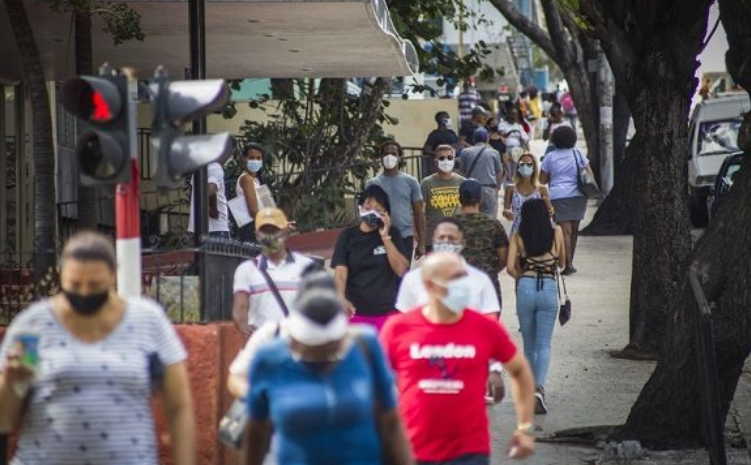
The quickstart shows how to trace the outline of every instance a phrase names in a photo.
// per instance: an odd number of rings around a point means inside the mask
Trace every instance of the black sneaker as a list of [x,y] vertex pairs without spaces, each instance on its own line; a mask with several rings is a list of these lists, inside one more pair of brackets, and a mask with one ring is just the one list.
[[545,397],[544,390],[542,386],[538,386],[534,395],[535,397],[535,414],[542,415],[547,414],[548,410],[545,401]]

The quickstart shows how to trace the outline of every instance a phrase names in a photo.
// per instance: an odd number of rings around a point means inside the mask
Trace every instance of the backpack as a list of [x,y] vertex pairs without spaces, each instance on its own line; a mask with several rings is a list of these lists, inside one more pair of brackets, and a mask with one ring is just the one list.
[[566,113],[571,113],[575,111],[575,107],[573,99],[570,93],[566,93],[561,99],[561,106],[565,114]]

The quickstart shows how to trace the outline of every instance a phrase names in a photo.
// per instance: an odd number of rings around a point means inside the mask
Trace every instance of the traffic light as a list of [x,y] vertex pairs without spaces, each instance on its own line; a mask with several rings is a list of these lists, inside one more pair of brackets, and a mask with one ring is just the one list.
[[100,71],[100,77],[86,76],[79,76],[66,81],[62,88],[62,102],[65,109],[89,126],[79,137],[76,146],[75,155],[79,168],[82,184],[90,186],[128,182],[130,178],[130,132],[135,129],[129,127],[130,121],[128,95],[128,82],[126,76],[114,74],[106,64]]
[[152,141],[153,147],[158,156],[154,178],[156,185],[161,188],[170,188],[181,184],[183,176],[193,172],[206,165],[222,158],[232,149],[232,138],[228,132],[211,135],[197,135],[187,136],[183,134],[182,128],[187,122],[203,117],[209,113],[221,108],[227,103],[230,93],[225,81],[220,79],[210,80],[179,81],[169,82],[163,69],[159,68],[150,87],[154,104],[154,118],[152,128]]

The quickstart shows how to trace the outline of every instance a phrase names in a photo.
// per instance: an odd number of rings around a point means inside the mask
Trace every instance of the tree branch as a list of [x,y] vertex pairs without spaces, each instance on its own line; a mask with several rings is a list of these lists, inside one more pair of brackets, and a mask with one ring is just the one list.
[[560,57],[557,52],[550,37],[545,31],[523,15],[509,0],[489,0],[492,5],[501,12],[508,22],[520,31],[537,45],[551,58],[558,63]]
[[561,60],[560,66],[568,67],[574,64],[576,60],[576,53],[572,45],[574,36],[573,34],[569,37],[564,26],[559,9],[555,0],[542,0],[542,7],[544,11],[549,35],[552,40],[553,46],[558,51],[557,55]]
[[579,7],[580,13],[588,19],[594,30],[594,34],[600,39],[602,47],[608,59],[608,61],[614,74],[623,76],[627,75],[630,65],[635,62],[636,56],[624,30],[617,24],[608,17],[598,8],[599,0],[580,0]]

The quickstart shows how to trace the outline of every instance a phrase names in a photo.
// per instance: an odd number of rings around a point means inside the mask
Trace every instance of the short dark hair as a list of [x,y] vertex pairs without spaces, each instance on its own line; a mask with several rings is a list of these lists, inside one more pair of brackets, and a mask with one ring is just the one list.
[[66,243],[63,249],[61,257],[61,265],[63,266],[68,259],[85,262],[104,262],[112,272],[117,271],[115,250],[111,240],[107,237],[99,233],[91,231],[82,231],[71,236]]
[[530,199],[522,204],[521,215],[521,222],[519,226],[519,234],[524,245],[524,249],[528,257],[535,257],[551,251],[555,232],[551,223],[549,212],[543,199]]
[[562,125],[554,130],[551,136],[551,141],[554,146],[559,149],[570,149],[574,147],[577,141],[577,135],[575,130],[571,127],[567,125]]
[[463,234],[464,234],[464,230],[462,225],[461,223],[457,218],[449,216],[448,216],[440,218],[435,225],[434,231],[439,226],[443,224],[451,224],[457,227],[459,231]]
[[256,150],[260,152],[261,152],[262,156],[266,156],[266,151],[263,146],[259,143],[255,142],[248,142],[243,146],[242,153],[241,153],[243,157],[247,156],[248,152],[252,149]]
[[445,111],[440,111],[435,114],[434,120],[435,118],[436,123],[440,124],[442,120],[450,118],[449,112]]
[[383,206],[383,207],[389,215],[391,214],[390,203],[389,198],[386,192],[378,185],[374,184],[371,184],[365,188],[365,189],[359,196],[358,205],[362,205],[367,199],[371,198],[373,199]]
[[401,146],[396,140],[390,139],[385,141],[380,145],[379,150],[379,154],[383,154],[385,150],[388,146],[393,146],[397,147],[398,155],[399,157],[403,157],[402,156],[403,151]]

